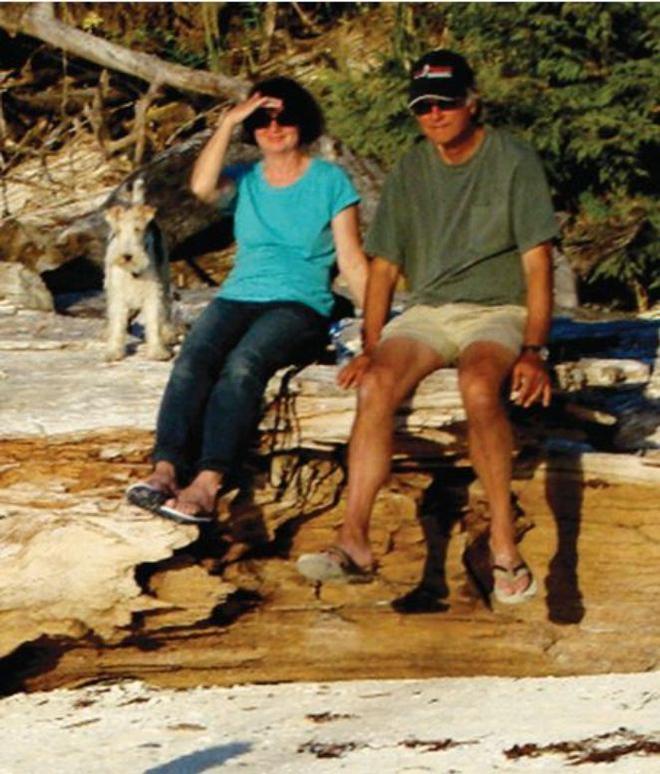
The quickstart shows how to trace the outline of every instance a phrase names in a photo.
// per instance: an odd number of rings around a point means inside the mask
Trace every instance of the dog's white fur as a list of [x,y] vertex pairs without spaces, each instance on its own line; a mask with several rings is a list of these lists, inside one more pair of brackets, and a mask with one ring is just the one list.
[[172,356],[168,346],[174,342],[175,334],[170,317],[169,265],[166,255],[157,255],[153,239],[149,237],[148,227],[156,212],[155,208],[144,203],[142,186],[138,180],[133,189],[133,200],[130,206],[117,205],[107,209],[104,214],[110,229],[105,258],[105,274],[104,285],[106,293],[108,325],[106,360],[121,360],[125,354],[127,328],[132,317],[141,311],[146,337],[146,353],[148,358],[156,360],[167,360]]

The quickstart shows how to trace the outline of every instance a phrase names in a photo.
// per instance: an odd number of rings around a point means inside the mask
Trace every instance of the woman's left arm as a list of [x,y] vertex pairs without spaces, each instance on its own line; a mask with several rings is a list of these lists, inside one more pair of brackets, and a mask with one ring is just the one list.
[[339,212],[333,219],[331,225],[337,253],[337,261],[340,272],[346,281],[352,296],[358,307],[363,309],[368,271],[368,264],[366,256],[363,250],[359,229],[358,205],[352,205]]

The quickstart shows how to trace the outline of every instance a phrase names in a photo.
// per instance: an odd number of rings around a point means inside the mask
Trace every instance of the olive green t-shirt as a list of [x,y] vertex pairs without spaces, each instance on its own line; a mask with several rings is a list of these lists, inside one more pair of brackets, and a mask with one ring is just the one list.
[[365,245],[367,252],[384,258],[400,266],[411,291],[410,304],[439,305],[443,303],[466,302],[486,305],[524,304],[525,284],[521,255],[531,248],[556,236],[558,232],[547,181],[539,158],[532,147],[503,130],[487,127],[483,142],[471,158],[459,165],[449,165],[442,161],[434,145],[426,139],[419,142],[399,161],[386,180],[374,220],[369,230]]

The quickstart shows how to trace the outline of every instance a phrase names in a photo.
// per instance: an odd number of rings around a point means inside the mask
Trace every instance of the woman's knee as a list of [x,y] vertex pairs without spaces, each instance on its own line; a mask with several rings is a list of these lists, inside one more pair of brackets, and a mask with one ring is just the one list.
[[227,359],[221,373],[220,379],[239,388],[246,386],[264,386],[274,369],[270,367],[267,360],[258,351],[243,348],[232,352]]
[[211,372],[218,367],[218,354],[209,344],[199,340],[194,339],[185,341],[174,362],[172,373],[179,377],[194,377]]

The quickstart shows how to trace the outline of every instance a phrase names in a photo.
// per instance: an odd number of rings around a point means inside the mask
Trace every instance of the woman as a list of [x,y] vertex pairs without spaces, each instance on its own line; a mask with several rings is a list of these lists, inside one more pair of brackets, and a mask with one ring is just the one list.
[[[234,208],[237,249],[235,265],[218,294],[201,315],[188,336],[175,363],[161,405],[157,425],[153,472],[145,482],[132,486],[127,493],[129,502],[181,522],[197,523],[211,520],[226,474],[240,462],[258,420],[262,397],[267,381],[279,367],[312,360],[322,346],[332,303],[331,272],[336,260],[356,301],[362,306],[368,268],[359,237],[357,205],[359,198],[347,175],[338,166],[309,155],[306,147],[320,136],[323,124],[320,109],[310,94],[293,80],[279,77],[256,84],[247,100],[226,111],[193,167],[191,189],[201,201]],[[260,147],[261,161],[222,168],[233,130],[242,122],[244,138]]]

